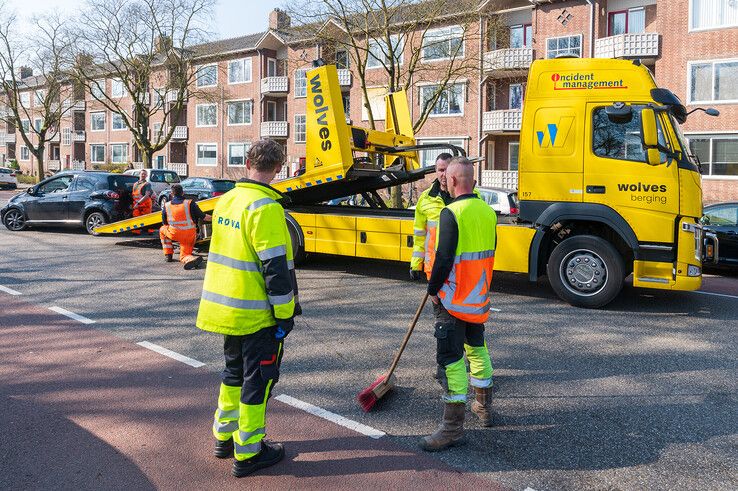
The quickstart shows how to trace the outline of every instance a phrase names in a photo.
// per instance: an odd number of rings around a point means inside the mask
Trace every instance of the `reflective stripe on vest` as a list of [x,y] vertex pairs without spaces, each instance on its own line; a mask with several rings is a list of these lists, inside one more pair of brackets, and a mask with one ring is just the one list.
[[190,208],[191,204],[191,200],[184,200],[181,204],[174,204],[168,201],[165,205],[165,209],[168,225],[177,230],[194,230],[196,226],[191,217]]
[[438,221],[434,220],[429,220],[426,224],[426,232],[424,266],[424,270],[427,274],[429,278],[435,261],[436,243]]

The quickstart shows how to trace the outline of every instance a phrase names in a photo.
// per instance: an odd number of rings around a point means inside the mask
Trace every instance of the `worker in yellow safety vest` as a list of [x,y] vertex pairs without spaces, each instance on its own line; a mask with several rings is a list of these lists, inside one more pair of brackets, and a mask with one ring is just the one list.
[[271,140],[261,140],[251,147],[247,156],[248,179],[243,179],[230,191],[220,198],[213,213],[213,229],[197,324],[203,330],[223,334],[225,363],[213,426],[215,440],[215,456],[221,458],[235,457],[231,474],[242,477],[279,462],[284,456],[284,445],[265,440],[267,402],[278,379],[285,338],[293,328],[293,318],[301,312],[298,300],[292,246],[283,208],[279,201],[285,197],[268,185],[281,169],[285,157],[281,145]]
[[489,294],[492,277],[496,239],[496,214],[474,191],[474,165],[463,156],[452,159],[446,171],[447,188],[454,201],[440,212],[437,234],[436,255],[427,290],[432,302],[436,321],[434,335],[437,342],[436,362],[445,372],[447,385],[442,423],[434,433],[421,439],[420,446],[426,451],[437,451],[460,443],[463,433],[468,383],[464,353],[469,362],[471,384],[474,388],[475,398],[471,408],[485,426],[491,426],[492,364],[484,337],[484,322],[488,321],[490,306]]

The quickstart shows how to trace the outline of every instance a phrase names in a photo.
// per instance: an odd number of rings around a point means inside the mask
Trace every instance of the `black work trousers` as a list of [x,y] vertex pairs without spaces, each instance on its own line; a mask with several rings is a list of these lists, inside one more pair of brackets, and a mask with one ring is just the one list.
[[225,335],[224,342],[225,368],[222,373],[222,381],[224,385],[235,387],[242,387],[241,396],[241,403],[249,405],[258,405],[264,403],[267,390],[271,391],[279,379],[279,373],[283,352],[283,340],[275,339],[276,326],[265,328],[252,334],[239,336]]

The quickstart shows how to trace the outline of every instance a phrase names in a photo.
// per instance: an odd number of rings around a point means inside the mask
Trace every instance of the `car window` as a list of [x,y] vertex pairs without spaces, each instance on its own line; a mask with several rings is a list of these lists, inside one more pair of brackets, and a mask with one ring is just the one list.
[[498,194],[496,192],[483,190],[479,190],[481,196],[484,201],[489,205],[498,204],[499,202]]
[[720,226],[734,226],[738,225],[738,205],[736,206],[730,206],[716,207],[705,211],[705,215],[709,220],[709,225]]
[[180,182],[180,179],[178,174],[174,172],[165,172],[161,174],[162,182],[165,182],[170,184],[172,183],[176,183]]
[[223,180],[212,181],[212,189],[216,192],[221,192],[225,193],[225,192],[229,191],[235,187],[235,183],[233,181]]
[[203,189],[208,189],[209,187],[204,179],[194,179],[193,182],[192,188]]
[[47,182],[39,187],[39,192],[43,194],[62,193],[67,192],[72,182],[74,176],[69,175],[57,178]]
[[158,183],[159,182],[163,182],[162,175],[160,174],[161,173],[151,172],[149,177],[149,181],[152,182]]
[[13,171],[10,169],[4,168],[0,168],[0,173],[11,174]]
[[193,187],[193,183],[195,181],[192,179],[186,179],[181,182],[181,186],[185,189],[192,187]]
[[518,208],[518,202],[517,193],[512,193],[508,195],[509,203],[511,208]]
[[78,176],[76,180],[75,191],[90,191],[95,189],[95,181],[87,177],[82,176]]
[[108,177],[108,189],[117,191],[126,190],[131,191],[134,185],[138,180],[138,178],[132,175],[112,175]]

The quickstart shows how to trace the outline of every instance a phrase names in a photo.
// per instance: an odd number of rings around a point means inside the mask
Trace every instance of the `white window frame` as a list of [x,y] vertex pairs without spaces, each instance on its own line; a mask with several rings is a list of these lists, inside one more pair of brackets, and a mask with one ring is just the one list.
[[693,21],[694,21],[694,0],[689,0],[688,7],[688,32],[696,32],[714,30],[726,29],[738,27],[738,22],[735,24],[728,24],[715,26],[701,27],[694,27]]
[[[443,137],[417,138],[417,144],[433,144],[437,143],[450,144],[456,144],[468,151],[468,146],[469,136],[458,136],[456,137],[449,137],[445,138]],[[448,152],[448,150],[442,149],[429,149],[427,150],[420,150],[418,153],[419,162],[422,167],[427,167],[434,166],[438,154]],[[430,152],[436,155],[432,162],[429,161],[428,165],[425,164],[426,160],[425,158],[426,152]]]
[[41,118],[34,118],[33,123],[33,127],[36,132],[36,133],[40,133],[41,129],[41,124],[43,123],[43,119]]
[[[196,127],[218,127],[218,107],[217,103],[204,103],[196,105],[196,110],[195,114],[196,118]],[[199,112],[200,114],[199,108],[207,106],[215,106],[215,124],[201,124],[199,118]]]
[[[306,114],[294,114],[294,143],[299,143],[303,144],[306,143],[306,137],[307,131],[306,122],[307,124],[306,118]],[[298,118],[302,118],[303,135],[302,139],[298,139],[298,129],[301,126],[298,122]]]
[[[579,58],[583,58],[583,48],[582,41],[583,37],[582,34],[572,34],[569,35],[549,37],[545,39],[546,47],[546,59],[552,59],[556,57],[549,57],[549,53],[548,44],[550,40],[568,38],[579,37]],[[557,50],[558,52],[558,47]]]
[[[722,63],[738,63],[738,58],[732,58],[728,59],[706,60],[698,60],[688,61],[687,66],[687,105],[700,104],[709,104],[713,105],[726,104],[734,104],[738,103],[738,99],[724,100],[715,100],[715,85],[716,65]],[[700,101],[700,100],[691,100],[693,87],[692,78],[692,65],[711,64],[712,66],[712,75],[711,79],[712,95],[713,100]]]
[[103,99],[105,94],[106,84],[105,79],[95,79],[91,87],[91,96],[96,99]]
[[[464,30],[462,26],[458,25],[452,25],[448,26],[427,30],[424,35],[421,44],[421,61],[426,62],[433,62],[463,59],[465,55],[465,45]],[[451,56],[440,58],[427,58],[425,54],[426,46],[425,47],[426,37],[437,35],[437,33],[444,33],[444,31],[448,31],[448,37],[436,39],[434,44],[437,43],[445,42],[449,43],[449,54],[450,52],[450,44],[453,39],[461,38],[461,46],[459,51],[455,56]],[[458,36],[454,35],[454,31],[460,31]]]
[[63,128],[62,129],[62,145],[69,146],[71,145],[71,128],[69,127],[65,127]]
[[[110,143],[110,163],[125,163],[129,162],[129,145],[126,143]],[[113,147],[125,147],[125,160],[117,161],[113,160],[114,158],[114,154]]]
[[[103,110],[99,112],[94,112],[90,113],[90,131],[93,132],[102,132],[106,131],[106,114]],[[94,117],[98,115],[102,115],[103,128],[101,129],[94,129],[93,122]]]
[[42,106],[44,103],[45,95],[45,91],[43,90],[35,90],[34,93],[34,101],[33,105],[36,106]]
[[[703,180],[729,180],[738,181],[738,175],[719,175],[712,174],[713,160],[713,140],[727,139],[732,140],[738,140],[738,131],[716,131],[712,132],[691,132],[684,134],[690,144],[692,138],[699,139],[710,139],[709,149],[710,155],[709,159],[708,172],[701,175]],[[701,162],[704,167],[707,162]]]
[[[102,143],[98,144],[90,144],[90,161],[93,163],[105,163],[106,155],[106,145]],[[94,160],[94,156],[93,147],[102,147],[103,149],[103,159],[101,160]]]
[[[24,161],[30,161],[30,152],[29,148],[25,145],[21,145],[19,149],[19,160]],[[25,159],[23,155],[23,153],[24,155],[24,150],[26,154]]]
[[[350,64],[351,64],[349,51],[346,49],[337,49],[335,55],[336,60],[335,58],[337,68],[340,69],[350,69]],[[338,67],[338,53],[345,53],[346,59],[345,67]]]
[[[278,72],[277,59],[275,58],[268,57],[267,60],[267,64],[266,77],[274,77],[278,76]],[[273,67],[273,70],[271,70],[271,67]],[[272,74],[269,73],[272,72]]]
[[[231,85],[243,84],[252,82],[252,60],[251,56],[246,58],[243,58],[229,61],[227,69],[228,80],[228,84]],[[241,81],[231,81],[231,65],[235,63],[242,63],[241,75],[245,79]],[[248,78],[246,78],[246,68],[248,65]]]
[[[307,85],[308,83],[306,74],[308,69],[302,68],[300,69],[296,69],[293,76],[294,80],[294,98],[306,98],[307,94]],[[304,84],[298,84],[298,73],[302,74],[304,80]]]
[[31,104],[31,93],[29,92],[22,92],[19,94],[20,104],[22,107],[27,109],[30,108]]
[[[513,110],[522,110],[523,100],[524,102],[525,87],[525,83],[515,83],[509,85],[508,90],[508,109]],[[521,99],[520,108],[512,108],[512,97],[513,93],[512,88],[520,86],[521,92]]]
[[[217,86],[218,82],[218,63],[210,63],[212,64],[199,65],[196,69],[195,79],[196,87],[199,88],[213,87]],[[200,70],[211,67],[215,67],[215,76],[214,83],[206,85],[200,83],[200,78],[199,74]]]
[[[111,113],[111,131],[122,131],[126,130],[126,126],[122,116],[120,113],[112,112]],[[114,123],[115,123],[116,116],[120,118],[120,123],[121,121],[122,127],[120,128],[116,128]]]
[[[251,142],[228,142],[227,147],[228,145],[227,167],[231,167],[242,168],[246,167],[246,161],[248,157],[248,152],[251,146]],[[244,153],[243,157],[244,161],[243,164],[231,164],[231,148],[237,146],[244,147]]]
[[[253,118],[253,99],[241,99],[239,100],[234,100],[226,101],[226,113],[225,117],[227,126],[248,126],[252,124]],[[238,123],[231,123],[230,118],[230,104],[248,104],[248,112],[244,111],[244,115],[248,114],[248,122]]]
[[[366,65],[367,70],[383,68],[383,63],[371,54],[371,44],[383,44],[383,39],[371,38],[368,42],[368,53]],[[404,61],[404,52],[406,45],[406,39],[403,38],[402,44],[399,46],[399,34],[394,34],[390,36],[390,43],[394,45],[395,47],[400,49],[400,55],[398,58],[398,64],[402,65]],[[385,59],[385,65],[389,61]],[[373,60],[376,61],[376,65],[373,64]]]
[[31,129],[31,121],[28,119],[23,119],[25,120],[21,120],[21,127],[23,132],[27,135],[30,133]]
[[[508,142],[508,157],[507,161],[508,169],[506,170],[519,170],[520,160],[520,143],[518,142]],[[511,150],[513,147],[517,147],[518,158],[517,169],[511,169]]]
[[[528,22],[524,23],[520,23],[508,26],[508,32],[511,39],[512,37],[512,30],[518,28],[522,29],[523,44],[522,48],[515,48],[518,49],[527,49],[532,48],[533,39],[532,32],[532,23]],[[531,29],[531,37],[530,44],[526,44],[526,31],[529,26]]]
[[[201,167],[217,167],[219,155],[218,154],[218,144],[214,142],[202,142],[200,143],[196,143],[195,148],[195,165]],[[199,162],[199,147],[204,145],[210,146],[214,146],[216,153],[215,159],[215,163],[211,164],[204,164]]]
[[[453,86],[460,85],[462,86],[462,90],[460,100],[460,107],[461,111],[460,113],[438,114],[433,114],[431,111],[428,115],[429,118],[463,117],[465,113],[465,107],[467,92],[467,83],[462,81],[451,83],[447,83],[444,91],[450,90]],[[422,112],[423,97],[423,93],[425,90],[434,88],[439,86],[441,84],[426,84],[420,85],[419,83],[420,103],[420,109]]]
[[[113,78],[115,79],[111,79],[111,98],[122,98],[126,96],[126,90],[124,84],[122,80],[117,78]],[[119,91],[116,91],[116,87],[120,89]]]

